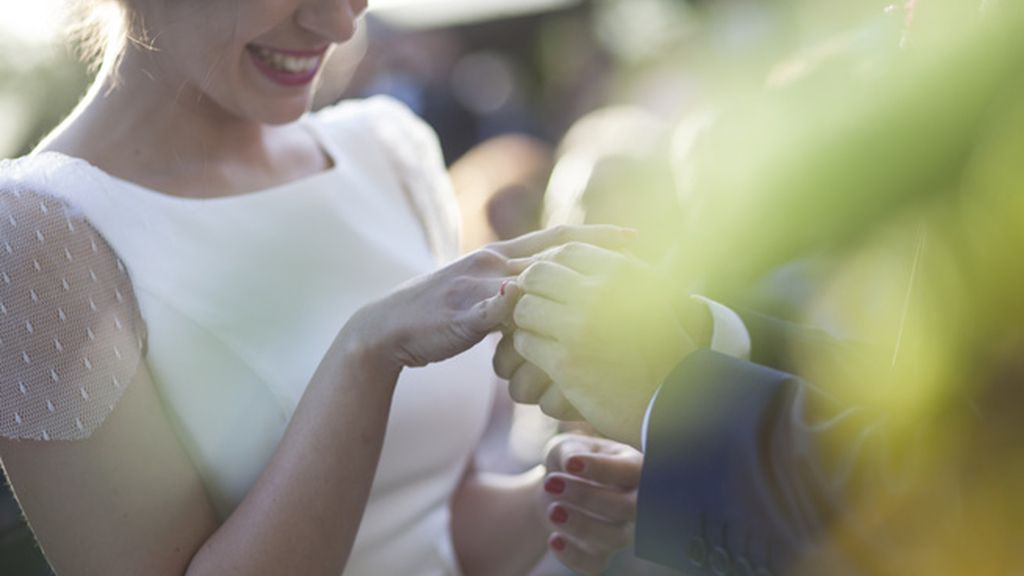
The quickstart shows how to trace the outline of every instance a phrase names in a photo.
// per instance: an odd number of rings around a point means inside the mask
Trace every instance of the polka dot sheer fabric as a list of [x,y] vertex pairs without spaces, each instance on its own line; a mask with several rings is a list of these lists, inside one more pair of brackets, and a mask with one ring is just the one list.
[[62,200],[27,189],[18,189],[18,184],[0,179],[0,436],[13,439],[58,440],[81,440],[89,437],[106,419],[134,376],[145,350],[145,330],[126,267],[93,227]]

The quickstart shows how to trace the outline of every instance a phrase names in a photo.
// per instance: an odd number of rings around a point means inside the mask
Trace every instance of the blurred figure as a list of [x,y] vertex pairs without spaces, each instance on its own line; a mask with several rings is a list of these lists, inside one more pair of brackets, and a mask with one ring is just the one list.
[[[634,260],[608,251],[582,249],[554,255],[523,279],[526,293],[516,310],[515,350],[545,369],[577,409],[605,433],[645,445],[645,474],[640,493],[638,552],[659,562],[698,574],[1017,574],[1024,563],[1020,550],[1024,512],[1018,493],[1024,474],[1019,418],[1010,414],[1020,399],[1024,275],[1016,251],[1023,245],[1020,158],[1024,119],[1020,54],[1024,11],[1004,2],[997,16],[979,24],[970,3],[939,2],[916,14],[931,25],[914,28],[906,53],[892,53],[877,74],[853,75],[829,69],[724,115],[704,149],[698,181],[702,204],[686,221],[681,272],[742,293],[759,275],[794,257],[825,248],[846,258],[823,298],[845,313],[839,321],[872,343],[840,341],[819,330],[744,314],[751,345],[744,356],[715,352],[685,324],[676,327],[656,289],[659,280]],[[666,339],[680,350],[671,362],[657,355]]]
[[496,240],[509,239],[539,229],[542,199],[553,165],[553,153],[549,145],[538,139],[524,135],[514,134],[494,138],[476,146],[451,166],[450,173],[463,218],[462,252],[467,252]]
[[656,116],[641,109],[630,107],[612,107],[598,110],[583,117],[572,126],[560,145],[557,162],[545,196],[544,209],[544,225],[595,223],[616,224],[639,230],[640,236],[633,249],[643,258],[653,262],[660,260],[668,253],[676,227],[682,216],[668,161],[667,149],[668,125]]

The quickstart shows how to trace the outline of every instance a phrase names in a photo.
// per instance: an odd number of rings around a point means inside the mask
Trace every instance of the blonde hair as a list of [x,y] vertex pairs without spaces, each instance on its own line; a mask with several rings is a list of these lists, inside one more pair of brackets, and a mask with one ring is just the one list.
[[103,69],[114,69],[128,42],[133,41],[136,35],[133,31],[135,17],[130,5],[130,0],[68,0],[68,34],[79,56],[92,70]]

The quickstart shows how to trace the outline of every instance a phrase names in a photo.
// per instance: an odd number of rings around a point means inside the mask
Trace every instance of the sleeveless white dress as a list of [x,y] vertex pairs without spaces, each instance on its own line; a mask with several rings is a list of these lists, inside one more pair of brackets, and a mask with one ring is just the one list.
[[[232,513],[268,463],[309,381],[339,330],[358,308],[455,255],[457,211],[434,134],[405,108],[386,97],[344,103],[301,120],[334,160],[330,170],[260,192],[210,199],[188,199],[159,193],[111,176],[81,160],[49,152],[27,159],[62,184],[51,188],[87,218],[126,264],[148,334],[147,363],[171,420],[222,518]],[[489,342],[449,362],[405,371],[399,380],[379,466],[366,511],[345,574],[374,576],[458,574],[450,537],[449,500],[485,427],[492,396]],[[321,454],[325,458],[344,458],[345,454]]]

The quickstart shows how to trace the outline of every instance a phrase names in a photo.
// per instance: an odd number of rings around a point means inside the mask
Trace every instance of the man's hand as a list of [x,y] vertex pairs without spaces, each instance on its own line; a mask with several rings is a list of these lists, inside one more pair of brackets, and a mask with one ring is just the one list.
[[496,354],[495,367],[499,375],[512,380],[511,391],[517,401],[542,404],[549,415],[565,419],[581,415],[604,435],[639,447],[643,415],[655,391],[675,365],[696,347],[679,321],[670,287],[649,265],[619,252],[585,244],[570,243],[545,252],[516,279],[522,294],[513,314],[516,330],[504,339]]

